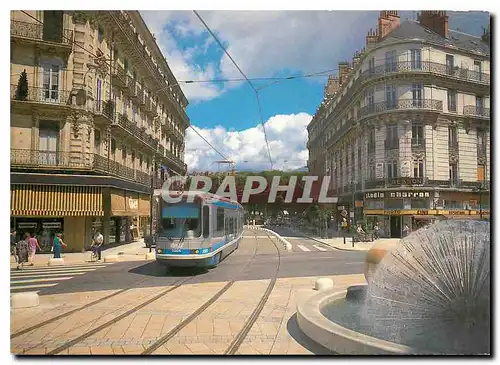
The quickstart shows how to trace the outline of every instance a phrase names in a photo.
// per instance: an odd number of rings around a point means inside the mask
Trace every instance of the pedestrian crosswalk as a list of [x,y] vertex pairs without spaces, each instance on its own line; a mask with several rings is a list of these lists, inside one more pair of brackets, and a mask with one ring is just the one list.
[[36,292],[44,288],[51,287],[58,285],[59,283],[109,265],[108,263],[97,263],[93,264],[84,264],[49,267],[26,267],[22,270],[11,270],[11,277],[10,281],[11,287],[11,292],[15,293],[17,292],[34,291]]
[[319,244],[304,243],[300,244],[292,243],[292,251],[295,252],[328,252],[335,251],[335,249],[326,245]]

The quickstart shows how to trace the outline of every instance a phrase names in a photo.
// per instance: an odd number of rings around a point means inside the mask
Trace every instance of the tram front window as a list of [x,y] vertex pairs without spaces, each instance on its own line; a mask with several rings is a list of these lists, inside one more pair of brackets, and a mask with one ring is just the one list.
[[160,236],[172,238],[188,238],[199,237],[201,234],[200,213],[200,209],[199,205],[186,203],[187,204],[182,204],[170,205],[162,207],[161,224],[161,229]]

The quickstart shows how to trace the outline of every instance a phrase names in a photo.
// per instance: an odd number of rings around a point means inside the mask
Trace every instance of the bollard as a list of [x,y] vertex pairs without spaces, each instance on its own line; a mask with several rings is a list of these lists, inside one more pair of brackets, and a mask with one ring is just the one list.
[[354,235],[352,238],[352,246],[354,249],[355,240],[354,239]]
[[345,246],[346,243],[346,237],[344,233],[343,240]]

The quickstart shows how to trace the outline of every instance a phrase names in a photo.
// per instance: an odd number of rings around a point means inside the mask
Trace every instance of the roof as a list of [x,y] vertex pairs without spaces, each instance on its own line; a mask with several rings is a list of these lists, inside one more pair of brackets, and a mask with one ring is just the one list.
[[418,21],[408,20],[403,22],[400,26],[394,30],[383,40],[376,45],[389,45],[392,43],[403,40],[421,39],[430,42],[444,46],[454,46],[460,49],[471,52],[478,52],[490,57],[490,45],[482,41],[480,37],[475,36],[450,29],[448,35],[450,37],[446,38],[423,26]]

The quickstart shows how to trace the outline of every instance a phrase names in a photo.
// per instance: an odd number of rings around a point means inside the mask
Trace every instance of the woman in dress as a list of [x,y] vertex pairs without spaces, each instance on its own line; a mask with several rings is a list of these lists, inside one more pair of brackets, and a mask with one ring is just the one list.
[[62,247],[67,247],[67,246],[63,241],[61,235],[61,233],[58,233],[54,238],[53,242],[53,246],[54,258],[61,258],[61,255]]

